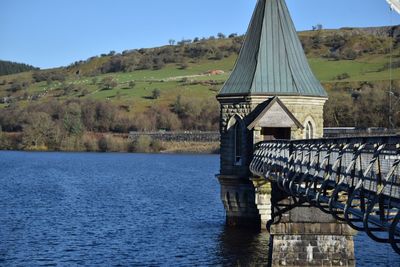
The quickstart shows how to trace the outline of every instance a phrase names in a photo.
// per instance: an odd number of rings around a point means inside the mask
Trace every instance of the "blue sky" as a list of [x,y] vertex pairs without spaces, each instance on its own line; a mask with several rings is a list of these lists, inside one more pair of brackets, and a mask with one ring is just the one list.
[[[119,52],[128,49],[166,45],[169,39],[181,40],[182,39],[215,35],[219,32],[241,34],[246,31],[256,0],[127,0],[0,0],[0,59],[27,63],[43,68],[64,66],[76,61],[113,50]],[[390,12],[385,0],[286,0],[298,31],[311,29],[312,25],[321,24],[326,28],[337,28],[346,26],[359,27],[400,24],[400,15]]]

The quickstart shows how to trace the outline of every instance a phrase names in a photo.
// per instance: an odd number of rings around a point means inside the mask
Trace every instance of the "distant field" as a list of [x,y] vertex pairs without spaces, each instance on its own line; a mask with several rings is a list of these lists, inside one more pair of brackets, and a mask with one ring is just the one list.
[[[350,75],[350,78],[344,80],[347,81],[381,81],[390,79],[390,74],[389,70],[382,71],[383,67],[390,62],[389,56],[378,55],[380,56],[367,57],[356,60],[351,60],[331,61],[319,58],[313,58],[309,59],[310,64],[313,71],[317,77],[321,82],[328,82],[337,81],[336,77],[341,74],[346,73]],[[392,77],[395,79],[400,79],[400,68],[395,68],[392,73]]]
[[[187,68],[183,69],[177,64],[169,64],[160,70],[140,70],[132,72],[111,73],[92,77],[81,77],[71,74],[64,84],[75,84],[86,90],[85,96],[81,96],[81,92],[73,92],[63,97],[59,88],[63,85],[59,82],[53,82],[49,84],[46,82],[34,83],[22,92],[15,93],[20,95],[25,94],[32,95],[47,92],[45,96],[41,97],[38,101],[44,101],[54,98],[61,100],[66,100],[72,98],[106,100],[131,106],[137,111],[142,111],[152,105],[168,106],[172,104],[179,95],[199,100],[211,98],[213,99],[224,82],[228,77],[236,61],[236,56],[231,56],[218,60],[204,59],[194,62],[189,60]],[[340,82],[373,81],[384,81],[390,79],[390,74],[388,70],[383,70],[385,65],[389,63],[389,55],[375,54],[361,57],[356,60],[341,60],[335,61],[322,58],[309,58],[310,65],[317,78],[323,83]],[[118,86],[111,90],[103,90],[98,83],[106,76],[112,76],[117,82]],[[0,80],[13,81],[11,80],[27,81],[31,80],[32,72],[23,73],[5,76],[1,76]],[[83,71],[100,65],[105,62],[106,58],[98,58],[90,63],[82,66]],[[6,91],[8,85],[0,85],[0,97],[5,97],[10,93]],[[400,68],[395,68],[392,73],[392,78],[400,81]],[[223,70],[224,74],[211,76],[206,74],[209,70]],[[159,89],[161,93],[160,97],[155,100],[151,99],[153,89]],[[345,74],[349,75],[348,79],[338,80],[338,75]],[[135,82],[134,89],[127,86],[131,80]],[[400,55],[400,49],[393,51],[393,55]],[[26,105],[27,101],[20,100],[18,105]],[[399,60],[399,57],[394,57],[394,60]],[[0,104],[0,108],[4,107],[4,104]]]

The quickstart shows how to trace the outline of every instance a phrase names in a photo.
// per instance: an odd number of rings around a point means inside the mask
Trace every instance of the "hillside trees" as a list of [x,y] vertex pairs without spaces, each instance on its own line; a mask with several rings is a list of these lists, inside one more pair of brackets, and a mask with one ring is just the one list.
[[[371,83],[361,82],[352,84],[342,83],[335,84],[334,87],[328,90],[329,98],[325,106],[325,110],[324,119],[326,127],[381,127],[390,128],[389,117],[389,95],[387,89],[389,85],[388,82],[379,82]],[[393,109],[392,112],[395,124],[394,127],[400,127],[400,121],[396,115],[400,114],[400,103],[395,98],[392,102]],[[393,90],[395,95],[400,93],[400,83],[397,81],[394,85]]]
[[0,128],[0,148],[7,149],[9,149],[9,143],[7,138],[3,132],[2,129],[1,125]]
[[171,110],[165,107],[161,107],[153,106],[148,111],[146,116],[154,118],[154,122],[155,124],[153,128],[154,129],[159,130],[176,131],[181,129],[182,128],[182,124],[177,114],[172,112]]
[[318,24],[314,26],[312,26],[312,30],[315,31],[321,31],[323,29],[323,25],[322,24]]
[[187,47],[185,49],[185,53],[188,57],[193,58],[201,58],[206,56],[210,53],[211,49],[211,47],[200,43],[189,47]]
[[117,56],[113,57],[108,61],[102,65],[101,69],[101,73],[112,73],[124,71],[126,66],[124,64],[123,57],[121,56]]
[[201,130],[205,131],[210,130],[217,130],[219,121],[219,110],[218,103],[215,101],[204,99],[203,101],[199,101],[196,99],[186,98],[178,96],[175,101],[172,107],[173,112],[177,114],[182,123],[182,128],[186,130]]
[[185,130],[196,130],[209,131],[218,129],[219,115],[219,110],[218,103],[213,99],[207,99],[201,100],[182,97],[178,97],[175,104],[171,107],[153,106],[144,112],[140,113],[130,113],[109,102],[104,101],[84,100],[79,100],[69,101],[62,103],[55,101],[32,104],[25,109],[17,107],[5,109],[0,114],[0,123],[6,131],[24,132],[27,128],[27,126],[38,121],[31,118],[31,114],[47,114],[48,118],[42,119],[46,122],[49,118],[54,124],[54,128],[58,128],[62,138],[74,136],[80,136],[85,132],[107,132],[126,133],[133,130],[140,131],[152,131],[161,130],[174,131],[182,129]]
[[149,55],[145,55],[141,57],[137,66],[136,65],[136,70],[142,70],[151,69],[153,66],[153,57]]
[[353,32],[344,30],[332,33],[317,30],[311,35],[300,35],[300,39],[306,54],[318,56],[323,55],[334,60],[344,59],[345,60],[354,60],[365,54],[380,54],[387,53],[391,46],[393,38],[389,36],[384,37],[376,35],[363,33],[364,32]]
[[128,86],[130,89],[131,89],[135,88],[136,84],[134,81],[129,81]]
[[62,84],[60,89],[63,91],[63,95],[65,96],[82,91],[84,89],[81,86],[77,85],[70,83],[72,84]]
[[15,92],[16,92],[22,89],[22,85],[21,82],[17,81],[18,80],[13,80],[11,85],[8,89],[8,91]]
[[[173,45],[158,48],[146,49],[142,49],[125,52],[121,55],[114,55],[97,69],[90,74],[103,73],[125,72],[139,70],[158,70],[164,68],[166,64],[175,63],[182,64],[182,62],[186,62],[190,59],[197,61],[201,59],[222,59],[225,55],[229,55],[232,53],[239,53],[243,37],[237,37],[237,35],[232,35],[230,43],[222,45],[207,42],[214,38],[204,39],[197,38],[194,43],[190,39],[185,39],[179,42],[177,46]],[[225,39],[226,37],[223,33],[219,34],[219,38]]]
[[[201,59],[221,59],[232,54],[238,54],[244,39],[241,35],[231,34],[228,39],[223,33],[218,34],[219,39],[228,41],[221,42],[212,37],[200,39],[196,37],[196,42],[186,39],[178,42],[178,46],[172,45],[173,42],[168,46],[156,48],[134,50],[120,54],[116,54],[110,57],[102,66],[97,69],[97,72],[104,73],[123,72],[139,70],[156,70],[163,69],[166,64],[174,63],[181,64],[182,62],[193,61],[195,62]],[[335,60],[343,59],[348,60],[353,60],[367,53],[385,53],[390,47],[390,37],[380,37],[376,35],[359,32],[353,32],[344,30],[332,33],[321,29],[315,26],[315,31],[310,34],[300,34],[300,39],[307,54],[313,53],[317,56],[322,54],[326,57]]]
[[116,108],[113,104],[102,101],[86,100],[80,103],[81,111],[81,116],[82,122],[84,126],[87,131],[103,132],[107,132],[112,130],[114,121],[116,117],[116,112],[117,114]]
[[110,90],[116,87],[118,84],[113,77],[109,76],[102,78],[100,85],[101,87],[101,89],[105,89]]
[[160,90],[156,88],[157,89],[153,89],[151,98],[155,100],[157,99],[161,96],[161,92]]
[[51,71],[36,71],[32,73],[32,78],[35,82],[50,81],[56,81],[63,82],[66,80],[67,76],[68,75],[61,70],[53,70]]
[[221,49],[216,49],[215,53],[213,58],[216,60],[220,60],[224,58],[224,55],[223,51],[219,50]]
[[325,106],[324,111],[325,125],[329,127],[341,127],[350,126],[353,124],[352,109],[352,100],[351,95],[347,93],[343,93],[332,91],[330,93],[330,97],[328,101]]
[[37,112],[30,114],[27,120],[27,124],[24,126],[23,133],[23,138],[22,142],[25,147],[30,148],[38,149],[44,147],[50,147],[57,142],[57,129],[55,124],[47,113],[41,112]]
[[39,69],[27,64],[13,62],[0,60],[0,76],[2,75],[6,75],[18,73],[28,71],[35,70]]
[[165,65],[164,59],[162,57],[158,56],[159,57],[154,57],[153,60],[153,70],[158,70],[162,69]]
[[[154,105],[142,112],[129,112],[119,106],[108,101],[85,100],[53,101],[32,103],[25,107],[14,105],[0,111],[0,124],[4,132],[1,139],[9,143],[11,139],[3,137],[10,135],[6,132],[14,132],[21,133],[22,140],[18,141],[23,147],[33,149],[72,150],[85,148],[89,150],[97,149],[99,143],[87,133],[127,133],[131,131],[156,131],[160,130],[173,131],[186,130],[217,131],[219,123],[219,105],[214,99],[205,99],[201,100],[182,96],[178,96],[172,106],[158,106]],[[389,127],[388,84],[387,82],[363,83],[341,83],[328,85],[329,99],[326,104],[324,118],[326,127]],[[400,102],[396,97],[400,95],[400,83],[396,82],[393,87],[392,112],[396,128],[400,126]],[[105,138],[106,143],[116,149],[122,145],[111,138]]]
[[2,126],[2,130],[4,131],[11,132],[18,132],[22,131],[26,116],[27,111],[22,109],[18,107],[13,107],[1,110],[0,115],[0,125]]
[[72,102],[66,108],[63,115],[63,124],[64,128],[68,135],[80,135],[83,133],[84,129],[82,122],[81,106],[79,104]]

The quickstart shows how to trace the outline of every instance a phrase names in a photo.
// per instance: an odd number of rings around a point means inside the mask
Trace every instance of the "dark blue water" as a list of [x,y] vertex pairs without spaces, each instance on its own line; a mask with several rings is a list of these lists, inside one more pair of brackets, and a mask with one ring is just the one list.
[[[267,261],[268,236],[264,234],[224,228],[224,211],[219,198],[219,185],[214,175],[218,172],[219,156],[116,154],[0,152],[0,266],[52,266],[96,265],[109,266],[171,266],[212,265],[233,266],[264,265]],[[355,241],[358,266],[400,266],[400,258],[387,246],[378,245],[361,234]]]

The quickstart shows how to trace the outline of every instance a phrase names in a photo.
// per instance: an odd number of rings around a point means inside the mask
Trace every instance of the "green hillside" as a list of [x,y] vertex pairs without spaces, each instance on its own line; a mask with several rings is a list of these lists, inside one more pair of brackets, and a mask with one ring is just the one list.
[[[49,124],[60,129],[61,134],[68,137],[85,132],[112,132],[125,133],[131,130],[217,130],[219,111],[215,96],[231,72],[243,41],[243,37],[233,34],[228,37],[221,35],[217,38],[197,38],[162,47],[148,49],[128,50],[121,53],[112,52],[74,63],[66,67],[0,76],[0,125],[4,132],[21,132],[34,122],[35,113],[41,120],[48,115]],[[383,27],[379,28],[303,31],[299,35],[312,69],[327,90],[330,98],[326,106],[325,119],[326,126],[379,126],[383,127],[400,126],[400,27]],[[392,79],[392,92],[393,109],[388,111],[389,90]],[[393,116],[392,122],[387,118],[390,111]],[[68,126],[72,117],[75,122]]]
[[[0,98],[9,98],[9,102],[16,102],[22,105],[27,103],[31,97],[40,101],[53,98],[64,100],[73,98],[107,99],[117,103],[124,103],[133,102],[139,111],[151,105],[170,105],[178,95],[195,97],[210,97],[214,96],[228,76],[233,67],[242,40],[241,36],[223,39],[207,40],[173,46],[168,46],[154,49],[126,51],[122,54],[116,54],[112,52],[108,55],[92,58],[86,61],[78,62],[66,68],[43,71],[43,73],[50,72],[60,73],[64,76],[60,81],[56,79],[36,82],[32,78],[32,72],[4,76],[0,77]],[[317,77],[322,83],[366,81],[384,81],[392,78],[400,80],[400,48],[396,45],[391,54],[388,52],[391,42],[396,43],[390,36],[380,36],[364,33],[352,34],[351,30],[329,30],[325,31],[313,31],[299,33],[308,55],[310,64]],[[150,66],[155,63],[154,57],[148,69],[120,68],[124,71],[101,73],[100,69],[113,60],[130,61],[142,61],[143,57],[135,58],[136,54],[162,54],[164,49],[171,50],[174,63],[170,63],[164,59],[160,67]],[[117,84],[110,91],[102,88],[101,81],[106,77],[112,77]],[[161,96],[155,101],[149,98],[155,88],[161,90]],[[396,65],[391,75],[387,66],[390,61],[390,54]],[[202,56],[194,57],[190,55],[189,49],[207,50],[196,52]],[[331,48],[342,44],[342,47],[336,48],[336,57],[332,58]],[[223,70],[224,74],[212,75],[208,73],[213,70]],[[353,58],[349,59],[339,53],[348,54]],[[135,82],[134,86],[129,86],[129,82]],[[70,84],[71,90],[65,90]]]

